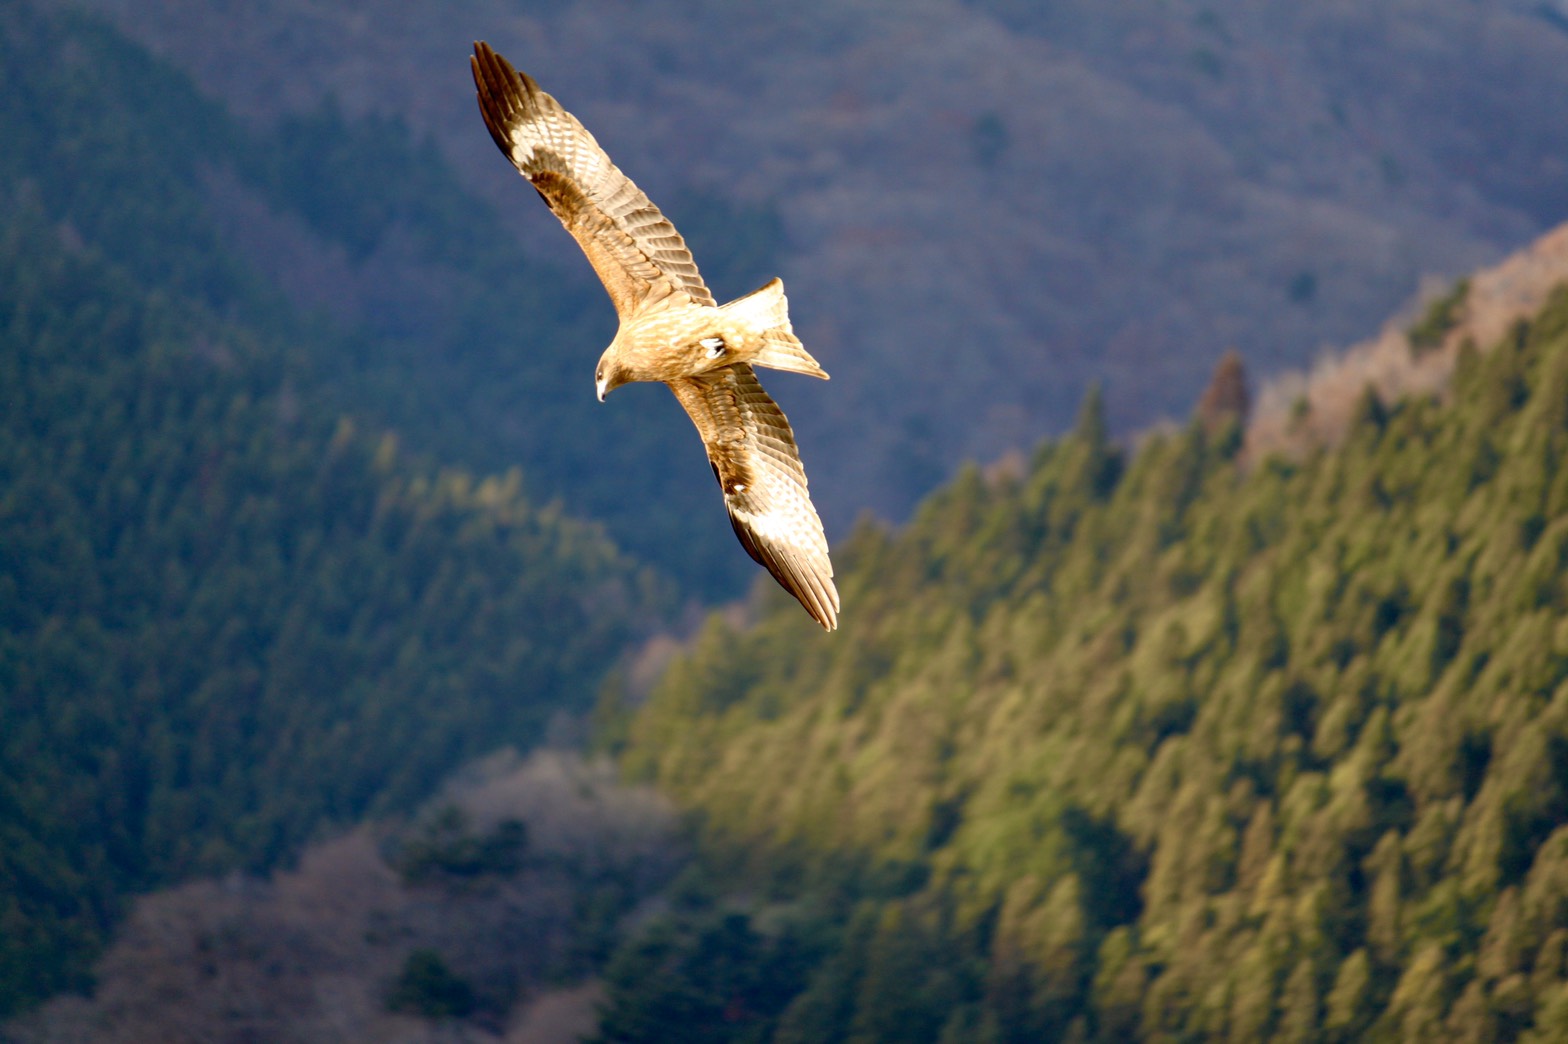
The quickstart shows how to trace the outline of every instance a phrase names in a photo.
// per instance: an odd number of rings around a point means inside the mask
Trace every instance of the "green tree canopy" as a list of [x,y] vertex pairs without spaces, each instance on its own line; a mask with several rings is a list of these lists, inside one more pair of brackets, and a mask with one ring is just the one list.
[[[873,924],[925,924],[940,942],[842,929],[778,1032],[809,1016],[817,1040],[871,1040],[896,1022],[904,1040],[938,1040],[945,1028],[905,1011],[913,989],[875,1000],[881,968],[909,987],[931,949],[979,969],[955,978],[948,1009],[976,1039],[1509,1039],[1559,1026],[1568,934],[1568,579],[1568,289],[1488,352],[1467,354],[1447,400],[1369,401],[1344,447],[1242,469],[1233,459],[1234,436],[1202,424],[1151,438],[1126,457],[1106,442],[1093,397],[1073,434],[1041,447],[1025,474],[964,472],[898,533],[865,526],[840,552],[845,626],[825,641],[769,594],[756,624],[738,629],[717,617],[673,665],[629,726],[622,763],[633,776],[654,780],[697,814],[706,861],[764,897],[820,910],[867,903]],[[945,913],[911,922],[914,908]]]

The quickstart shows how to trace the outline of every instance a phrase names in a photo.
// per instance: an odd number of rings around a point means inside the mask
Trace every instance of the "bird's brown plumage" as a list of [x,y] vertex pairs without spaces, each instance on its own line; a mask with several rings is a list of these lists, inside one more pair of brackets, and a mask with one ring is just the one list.
[[580,123],[551,97],[483,42],[477,42],[471,63],[481,112],[494,141],[576,239],[605,286],[621,320],[620,331],[601,359],[598,376],[599,395],[626,381],[662,381],[670,387],[699,431],[739,542],[827,629],[835,628],[840,605],[825,538],[788,421],[757,380],[753,364],[828,377],[793,334],[781,285],[775,280],[758,291],[718,308],[678,231],[631,181],[619,171]]

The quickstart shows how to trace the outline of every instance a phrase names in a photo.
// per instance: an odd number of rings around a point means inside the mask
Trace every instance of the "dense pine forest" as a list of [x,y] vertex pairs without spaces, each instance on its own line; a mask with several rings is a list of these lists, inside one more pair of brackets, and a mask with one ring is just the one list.
[[[449,160],[399,118],[330,100],[240,119],[183,72],[69,3],[0,3],[0,1040],[399,1039],[955,1043],[1150,1040],[1512,1040],[1568,1039],[1568,287],[1536,314],[1455,353],[1453,377],[1411,394],[1341,389],[1374,366],[1349,365],[1287,410],[1273,409],[1266,440],[1247,424],[1247,388],[1239,355],[1222,364],[1191,422],[1113,439],[1104,397],[1084,400],[1076,426],[1025,455],[965,467],[896,525],[868,518],[833,549],[844,600],[843,630],[826,637],[765,577],[750,598],[690,627],[754,573],[724,523],[688,422],[657,389],[601,408],[590,395],[590,363],[614,317],[591,275],[528,252]],[[1418,264],[1409,242],[1468,256],[1556,217],[1562,184],[1549,133],[1511,165],[1459,153],[1461,173],[1486,170],[1478,193],[1419,181],[1455,145],[1366,129],[1385,128],[1361,100],[1297,90],[1299,103],[1326,106],[1324,169],[1271,185],[1259,212],[1312,215],[1313,236],[1380,235],[1361,215],[1399,211],[1399,255],[1380,281]],[[766,160],[747,194],[669,182],[669,205],[721,298],[759,284],[776,258],[831,239],[815,300],[823,343],[847,356],[891,302],[937,298],[877,270],[877,288],[844,277],[868,259],[920,256],[877,224],[844,223],[862,189],[823,193],[822,210],[784,211],[768,187],[820,185],[829,152],[800,157],[737,119],[741,145]],[[1243,181],[1289,167],[1271,114],[1253,125],[1244,85],[1277,24],[1229,26],[1175,4],[1204,45],[1132,62],[1143,53],[1137,16],[1104,41],[1007,2],[960,5],[989,12],[1022,70],[1042,65],[1036,47],[1200,84],[1185,129],[1148,156],[1187,156],[1161,205],[1235,220],[1204,127],[1243,159]],[[877,427],[875,445],[852,452],[857,436],[916,380],[946,382],[954,347],[986,342],[909,310],[888,327],[899,359],[940,351],[944,369],[906,365],[864,398],[889,356],[858,356],[808,431],[833,434],[837,488],[896,502],[935,486],[962,444],[941,410],[975,423],[969,391]],[[1240,222],[1293,252],[1260,264],[1196,219],[1154,244],[1159,219],[1126,228],[1135,255],[1184,257],[1197,240],[1220,256],[1198,282],[1278,282],[1297,340],[1344,280],[1335,248]],[[1510,122],[1556,104],[1560,22],[1548,4],[1506,14],[1479,66],[1535,69],[1528,106],[1511,91],[1466,114],[1473,125],[1521,141]],[[974,98],[943,116],[978,184],[1038,181],[1032,124],[986,109]],[[1507,297],[1512,280],[1461,282],[1399,342],[1424,375],[1444,371],[1482,286]],[[927,125],[838,83],[799,118],[862,146],[869,126],[920,127],[906,145],[928,157]],[[1372,164],[1353,209],[1335,216],[1305,207],[1334,166]],[[1168,127],[1170,113],[1117,87],[1074,88],[1133,127]],[[1056,308],[1002,279],[989,258],[966,268],[1086,352]],[[567,3],[511,27],[578,40],[592,19]],[[851,5],[848,54],[883,62],[871,8]],[[1413,217],[1471,199],[1456,227],[1419,234]],[[679,120],[716,123],[736,100],[705,92]],[[1313,45],[1337,55],[1341,13],[1311,23]],[[1189,310],[1188,290],[1147,273],[1145,291]],[[1046,350],[1029,357],[1054,396],[1071,396]],[[1138,304],[1107,290],[1102,306],[1139,333]],[[1008,409],[982,419],[995,434],[1040,429]],[[1197,344],[1159,364],[1200,383]],[[1008,374],[1002,353],[965,372],[992,387]],[[1290,83],[1348,84],[1336,59]],[[593,758],[534,748],[590,735]],[[1411,56],[1407,21],[1372,19]],[[1165,171],[1161,162],[1122,163],[1113,150],[1093,162]],[[518,206],[537,207],[524,184],[508,185]]]
[[602,1041],[1463,1040],[1558,1040],[1568,1033],[1568,484],[1568,288],[1488,351],[1464,346],[1448,400],[1363,397],[1344,445],[1239,466],[1240,429],[1216,416],[1125,450],[1107,440],[1098,399],[1090,398],[1072,435],[1043,445],[1025,468],[965,471],[900,532],[866,525],[841,549],[844,630],[825,642],[776,597],[753,627],[714,618],[641,709],[608,734],[632,777],[653,781],[693,814],[704,851],[676,911],[625,947],[611,966]]
[[[19,0],[0,10],[0,59],[5,71],[0,127],[12,145],[0,159],[0,189],[30,201],[73,239],[121,267],[141,292],[157,290],[295,346],[297,389],[316,412],[353,415],[367,427],[393,430],[418,455],[490,473],[522,465],[531,492],[603,525],[620,547],[681,577],[695,594],[732,596],[750,576],[750,560],[717,538],[732,540],[688,420],[662,389],[633,388],[622,407],[598,404],[592,392],[592,362],[614,333],[614,313],[590,270],[563,271],[560,255],[576,248],[556,227],[537,254],[523,251],[494,209],[467,190],[442,155],[399,120],[385,116],[346,117],[333,101],[260,127],[244,123],[170,67],[94,17]],[[704,247],[704,273],[715,286],[752,290],[769,276],[764,262],[781,234],[771,209],[696,197],[689,192],[670,202],[696,212],[684,231]],[[473,115],[488,161],[508,170]],[[520,180],[510,203],[539,207]],[[670,511],[648,512],[649,501],[673,506]],[[466,76],[461,49],[452,64]]]
[[[131,893],[202,873],[275,867],[329,824],[346,825],[371,812],[411,808],[458,764],[508,743],[537,743],[553,715],[587,709],[606,660],[670,606],[670,591],[614,548],[600,530],[532,497],[517,471],[482,478],[401,449],[397,437],[341,411],[349,398],[327,390],[334,358],[354,350],[352,333],[303,321],[237,256],[224,250],[195,189],[201,159],[238,146],[219,113],[91,23],[56,25],[9,4],[0,15],[1,129],[10,145],[0,159],[0,863],[0,1012],[85,981],[87,967]],[[51,177],[68,164],[97,177]]]

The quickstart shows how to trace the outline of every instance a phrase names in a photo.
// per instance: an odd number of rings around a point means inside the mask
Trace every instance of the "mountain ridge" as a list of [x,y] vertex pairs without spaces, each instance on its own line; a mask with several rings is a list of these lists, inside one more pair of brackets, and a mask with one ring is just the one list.
[[[896,520],[965,458],[987,458],[1066,427],[1085,388],[1101,382],[1114,428],[1124,432],[1185,411],[1215,360],[1234,345],[1260,375],[1305,364],[1322,345],[1347,343],[1409,299],[1427,276],[1450,280],[1568,217],[1562,134],[1552,101],[1567,92],[1568,38],[1529,5],[1268,6],[1245,12],[1215,13],[1202,4],[1058,5],[1046,12],[1003,2],[791,6],[789,12],[743,12],[713,3],[668,8],[656,19],[614,2],[471,8],[457,25],[393,0],[350,12],[280,0],[254,8],[170,3],[151,13],[120,0],[91,3],[218,95],[265,123],[337,98],[348,114],[395,114],[436,139],[467,185],[496,208],[500,227],[561,268],[591,309],[603,309],[587,267],[485,146],[462,63],[470,38],[487,38],[564,101],[691,238],[700,265],[723,236],[698,235],[698,211],[677,207],[680,190],[778,211],[785,238],[763,267],[733,285],[713,276],[720,297],[733,297],[778,274],[790,289],[802,334],[839,378],[828,401],[791,405],[832,532],[840,535],[864,508]],[[859,417],[885,418],[868,433]]]

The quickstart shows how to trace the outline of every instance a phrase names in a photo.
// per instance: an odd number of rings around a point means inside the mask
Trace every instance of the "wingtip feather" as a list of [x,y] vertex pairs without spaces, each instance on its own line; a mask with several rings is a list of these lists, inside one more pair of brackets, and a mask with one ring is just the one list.
[[486,125],[499,149],[509,156],[513,147],[508,135],[508,129],[542,104],[543,93],[531,77],[516,68],[505,58],[483,41],[475,41],[470,61],[479,106]]
[[830,575],[826,576],[794,556],[787,554],[769,557],[772,561],[764,563],[770,572],[801,604],[814,619],[829,632],[836,628],[839,599]]
[[830,561],[825,575],[789,552],[774,548],[757,538],[732,512],[730,518],[732,529],[751,558],[764,568],[783,589],[795,598],[813,619],[830,632],[836,629],[840,601],[836,587],[833,583]]

